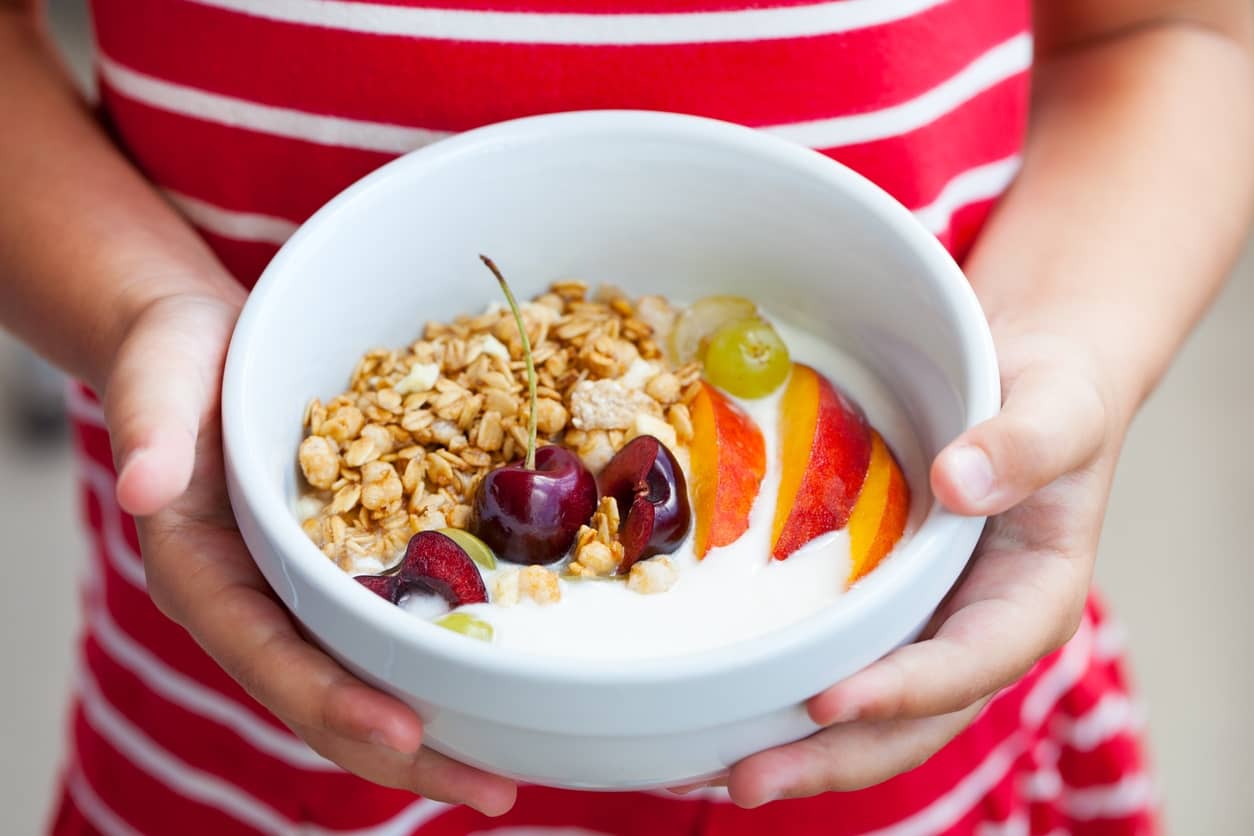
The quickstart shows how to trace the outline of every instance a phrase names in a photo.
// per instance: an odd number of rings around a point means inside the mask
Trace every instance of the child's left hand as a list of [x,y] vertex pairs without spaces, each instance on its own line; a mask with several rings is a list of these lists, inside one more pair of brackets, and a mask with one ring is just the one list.
[[733,802],[751,808],[775,799],[851,790],[875,784],[920,765],[968,725],[993,694],[1021,678],[1039,659],[1063,645],[1077,630],[1085,604],[1123,423],[1093,362],[1064,341],[1035,337],[1004,341],[999,348],[1003,370],[1004,402],[1002,414],[961,435],[938,456],[930,472],[933,491],[944,505],[963,514],[993,516],[964,576],[940,608],[920,641],[900,649],[809,701],[808,714],[825,729],[802,741],[756,754],[735,765],[725,779]]

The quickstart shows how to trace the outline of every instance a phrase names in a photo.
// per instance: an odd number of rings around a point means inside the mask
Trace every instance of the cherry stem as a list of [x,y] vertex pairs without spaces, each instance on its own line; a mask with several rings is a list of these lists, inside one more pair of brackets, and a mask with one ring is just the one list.
[[485,255],[479,255],[482,261],[497,279],[512,312],[520,335],[526,367],[529,392],[530,406],[528,433],[528,444],[525,462],[526,469],[535,470],[535,463],[537,432],[537,379],[531,346],[519,306],[507,282],[493,260]]

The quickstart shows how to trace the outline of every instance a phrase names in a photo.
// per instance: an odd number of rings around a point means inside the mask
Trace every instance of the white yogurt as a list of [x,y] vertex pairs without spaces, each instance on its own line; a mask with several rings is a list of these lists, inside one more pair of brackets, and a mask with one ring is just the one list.
[[[690,653],[758,636],[792,624],[837,601],[844,591],[851,561],[848,531],[833,532],[816,539],[782,562],[769,557],[769,541],[780,478],[778,413],[783,388],[767,398],[739,402],[763,430],[767,470],[751,513],[749,530],[733,544],[710,550],[703,561],[695,558],[690,537],[671,558],[679,570],[679,581],[668,592],[647,596],[629,590],[624,583],[608,581],[560,581],[562,601],[545,607],[528,600],[509,608],[484,603],[463,608],[493,625],[496,645],[509,650],[552,656],[629,659]],[[775,323],[795,360],[809,364],[850,394],[889,443],[901,463],[914,492],[914,509],[920,508],[922,458],[902,408],[888,390],[865,369],[815,336]],[[405,605],[417,611],[425,601]],[[486,572],[489,590],[495,573]]]

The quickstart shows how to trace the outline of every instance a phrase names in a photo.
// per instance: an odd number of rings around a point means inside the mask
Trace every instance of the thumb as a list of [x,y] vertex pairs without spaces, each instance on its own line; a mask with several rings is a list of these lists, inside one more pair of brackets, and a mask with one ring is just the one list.
[[119,472],[116,489],[119,505],[128,513],[138,516],[154,514],[182,494],[190,484],[201,421],[217,403],[220,373],[236,312],[229,304],[208,298],[172,297],[153,304],[137,318],[117,354],[105,389],[104,408]]
[[1001,514],[1060,477],[1089,463],[1101,447],[1107,427],[1107,409],[1095,383],[1081,374],[1047,367],[1030,367],[1014,379],[1005,398],[1001,413],[962,434],[938,455],[931,468],[931,484],[936,497],[950,510],[967,515]]

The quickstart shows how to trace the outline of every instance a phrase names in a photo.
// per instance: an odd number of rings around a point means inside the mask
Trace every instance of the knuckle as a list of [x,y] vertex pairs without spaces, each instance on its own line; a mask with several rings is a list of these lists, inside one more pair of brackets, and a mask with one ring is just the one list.
[[314,696],[316,707],[311,713],[316,726],[328,732],[337,733],[343,726],[340,716],[342,706],[349,693],[349,686],[354,680],[346,674],[338,674],[321,685]]
[[1001,432],[994,444],[995,468],[1028,487],[1035,487],[1042,477],[1054,469],[1053,463],[1057,456],[1057,446],[1051,440],[1051,430],[1039,416],[1015,413],[1006,413],[1001,418]]
[[264,640],[254,651],[223,664],[227,671],[247,693],[287,724],[316,729],[320,726],[300,702],[293,704],[280,698],[274,686],[275,678],[281,675],[282,667],[278,659],[284,639],[283,634],[276,634]]

